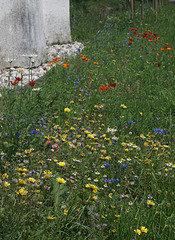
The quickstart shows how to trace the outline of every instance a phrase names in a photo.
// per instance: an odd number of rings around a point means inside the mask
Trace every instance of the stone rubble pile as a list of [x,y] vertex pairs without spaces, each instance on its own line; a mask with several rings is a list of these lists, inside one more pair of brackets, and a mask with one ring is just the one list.
[[[40,66],[33,68],[32,69],[32,81],[35,81],[43,76],[46,72],[47,71],[43,69],[51,70],[50,69],[57,64],[63,64],[65,60],[73,56],[74,56],[84,48],[84,45],[80,42],[72,42],[68,44],[55,45],[49,46],[47,47],[47,51],[48,61]],[[23,70],[22,73],[23,77],[22,84],[23,86],[27,84],[29,84],[29,68],[24,68],[20,65],[19,68],[3,69],[0,73],[0,87],[3,88],[8,88],[9,86],[9,73],[10,75],[10,81],[14,82],[15,81],[15,77],[21,77],[21,69]],[[60,62],[56,62],[55,64],[51,65],[48,63],[52,63],[54,58],[57,58],[61,60]],[[25,56],[29,58],[29,62],[35,60],[35,56]],[[19,85],[22,83],[20,82],[17,84]],[[9,87],[12,87],[11,83]],[[10,67],[10,62],[9,65]]]

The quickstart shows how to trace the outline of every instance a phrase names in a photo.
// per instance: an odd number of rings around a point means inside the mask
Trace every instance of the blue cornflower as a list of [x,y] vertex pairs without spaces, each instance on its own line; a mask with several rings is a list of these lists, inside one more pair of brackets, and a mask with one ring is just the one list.
[[32,135],[35,135],[39,133],[39,131],[36,131],[34,130],[30,132]]
[[128,165],[127,164],[123,164],[120,166],[124,169],[128,167]]
[[78,84],[78,82],[74,82],[74,84]]
[[155,128],[157,129],[154,129],[155,134],[157,135],[157,133],[162,134],[166,133],[167,132],[163,129]]
[[102,165],[106,166],[104,167],[110,167],[111,165],[107,163]]
[[132,124],[134,122],[132,121],[128,121],[128,124]]
[[109,179],[105,179],[104,182],[107,183],[111,182],[111,180]]
[[112,179],[112,181],[116,183],[120,181],[119,180],[118,178],[116,179]]

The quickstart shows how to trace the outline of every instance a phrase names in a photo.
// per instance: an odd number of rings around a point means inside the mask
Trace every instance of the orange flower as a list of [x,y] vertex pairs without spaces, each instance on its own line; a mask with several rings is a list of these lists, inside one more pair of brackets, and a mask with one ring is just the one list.
[[150,38],[147,40],[150,42],[152,42],[152,39]]
[[167,43],[164,44],[167,46],[169,46],[169,44]]
[[63,62],[63,67],[66,68],[69,66],[68,62],[64,63]]
[[84,54],[82,57],[82,60],[86,60],[86,58]]
[[164,49],[166,48],[161,48],[162,51],[166,50]]
[[173,58],[173,56],[171,54],[169,57]]
[[161,38],[159,37],[157,37],[157,40]]
[[94,65],[98,65],[98,63],[96,62],[94,62]]
[[62,61],[58,58],[56,57],[52,59],[55,61],[59,62]]
[[56,62],[52,62],[47,65],[51,66],[55,64],[55,63]]
[[158,54],[157,52],[157,56],[160,56],[159,52]]
[[167,47],[167,50],[171,50],[171,48],[169,47]]

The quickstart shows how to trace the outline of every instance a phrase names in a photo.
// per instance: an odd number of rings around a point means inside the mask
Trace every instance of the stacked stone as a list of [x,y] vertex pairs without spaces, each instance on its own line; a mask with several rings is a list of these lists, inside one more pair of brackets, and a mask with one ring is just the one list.
[[[35,81],[43,76],[46,72],[46,70],[48,71],[57,64],[63,64],[64,61],[80,52],[84,47],[83,43],[77,42],[73,42],[67,44],[47,46],[46,51],[47,54],[46,57],[48,61],[45,63],[36,67],[32,68],[32,81]],[[13,67],[4,69],[0,71],[0,84],[1,88],[5,88],[9,87],[9,75],[10,73],[10,80],[13,81],[15,80],[15,77],[20,77],[21,75],[20,70],[22,69],[23,70],[22,75],[23,75],[23,79],[22,84],[25,85],[29,83],[29,65],[28,63],[28,67],[24,68],[24,67],[20,65],[19,67],[15,68]],[[55,64],[51,65],[48,63],[53,62],[53,58],[57,58],[61,60],[60,62],[55,62]],[[32,59],[29,59],[26,55],[26,59],[28,62],[34,60],[35,62],[35,57],[34,55]],[[20,85],[20,82],[17,84]],[[8,63],[9,65],[10,67],[10,63]],[[13,87],[11,84],[10,86]]]

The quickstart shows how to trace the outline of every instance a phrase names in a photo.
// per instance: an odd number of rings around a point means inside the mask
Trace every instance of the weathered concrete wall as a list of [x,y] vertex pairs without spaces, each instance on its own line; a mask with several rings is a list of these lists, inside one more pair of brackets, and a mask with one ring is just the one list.
[[70,25],[70,21],[69,0],[43,0],[43,8],[44,20],[44,24],[46,43],[48,45],[50,45],[54,43],[66,43],[71,41]]
[[12,66],[16,66],[20,65],[22,67],[28,66],[28,58],[22,55],[37,55],[37,57],[33,57],[35,61],[36,66],[40,64],[45,61],[46,44],[60,43],[65,42],[69,42],[71,38],[70,35],[69,3],[69,0],[10,0],[1,0],[0,9],[0,69],[9,66],[8,59],[15,59],[12,64]]
[[14,58],[13,65],[15,66],[19,65],[26,66],[28,65],[28,58],[22,55],[29,55],[33,54],[39,56],[35,60],[36,65],[40,63],[44,56],[44,52],[46,47],[45,38],[43,28],[44,30],[43,19],[42,4],[42,0],[1,0],[0,9],[0,54],[1,66],[8,66],[7,60]]

